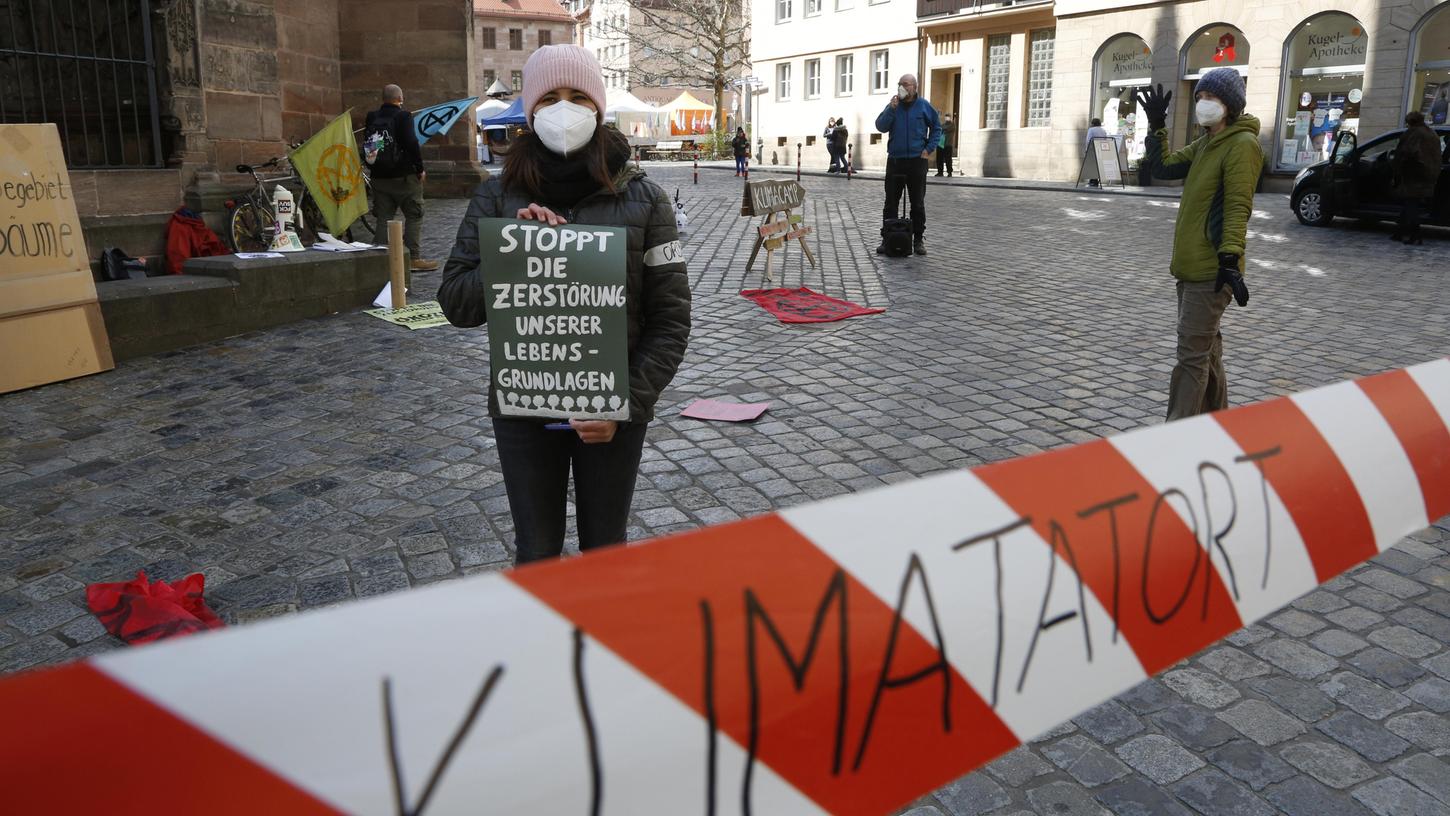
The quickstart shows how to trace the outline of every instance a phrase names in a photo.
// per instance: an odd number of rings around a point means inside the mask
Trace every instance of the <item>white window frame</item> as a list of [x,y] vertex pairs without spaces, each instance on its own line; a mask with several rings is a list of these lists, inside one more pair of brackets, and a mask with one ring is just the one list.
[[[879,49],[870,51],[868,61],[871,78],[870,93],[875,94],[885,94],[891,89],[890,80],[889,49]],[[879,56],[882,60],[879,69],[877,63]]]
[[793,0],[775,0],[775,9],[776,13],[775,20],[776,24],[790,22],[793,15]]
[[854,95],[854,54],[836,55],[836,96],[841,97]]
[[845,11],[854,8],[854,0],[835,0],[835,11]]
[[776,101],[787,101],[791,99],[792,63],[786,62],[776,64]]
[[805,60],[805,70],[804,75],[805,79],[804,98],[809,99],[815,99],[820,97],[821,81],[821,60],[817,58]]
[[812,17],[820,15],[823,11],[824,4],[824,0],[805,0],[804,17]]

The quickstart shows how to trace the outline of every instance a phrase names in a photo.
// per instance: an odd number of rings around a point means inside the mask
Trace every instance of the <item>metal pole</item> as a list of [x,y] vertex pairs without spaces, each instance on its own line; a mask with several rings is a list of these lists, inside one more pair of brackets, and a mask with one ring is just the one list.
[[693,183],[697,185],[699,176],[698,171],[699,150],[696,150],[694,155],[693,176]]
[[853,172],[853,164],[852,153],[853,155],[852,145],[848,142],[847,163],[846,176],[849,182]]
[[800,182],[801,176],[801,155],[802,143],[798,142],[797,147],[797,164],[796,181]]

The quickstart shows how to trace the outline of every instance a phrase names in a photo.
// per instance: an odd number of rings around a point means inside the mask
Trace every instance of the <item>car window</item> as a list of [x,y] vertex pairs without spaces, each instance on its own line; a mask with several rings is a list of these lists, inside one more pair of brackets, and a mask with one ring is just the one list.
[[1442,159],[1443,163],[1450,164],[1450,133],[1442,133],[1441,138],[1443,147],[1442,152]]
[[1388,160],[1394,149],[1398,144],[1398,139],[1387,139],[1379,143],[1367,146],[1360,151],[1358,158],[1359,161],[1372,162],[1383,159]]

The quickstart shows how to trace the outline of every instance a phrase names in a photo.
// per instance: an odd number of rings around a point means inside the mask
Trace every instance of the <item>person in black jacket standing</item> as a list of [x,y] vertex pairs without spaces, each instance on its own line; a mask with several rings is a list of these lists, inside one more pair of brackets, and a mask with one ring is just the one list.
[[629,422],[572,419],[567,429],[549,429],[547,419],[503,418],[492,382],[488,402],[514,527],[517,564],[561,554],[565,534],[567,490],[571,469],[574,480],[580,549],[587,550],[624,541],[646,430],[661,392],[671,382],[687,348],[691,317],[691,295],[669,195],[627,162],[631,152],[624,136],[602,124],[606,92],[601,70],[593,54],[578,46],[560,44],[539,48],[525,64],[522,98],[530,129],[514,141],[505,159],[503,174],[479,185],[461,223],[454,247],[444,266],[437,301],[454,326],[475,327],[487,321],[489,297],[480,263],[478,219],[508,217],[542,221],[554,226],[568,222],[628,228],[626,300],[628,322]]
[[835,127],[830,138],[835,150],[836,155],[839,161],[840,172],[850,174],[850,158],[848,148],[849,132],[843,118],[837,118]]
[[748,175],[748,163],[749,141],[744,129],[740,127],[731,143],[736,169],[735,176]]
[[369,163],[374,215],[378,233],[374,239],[383,244],[387,238],[386,225],[400,209],[405,217],[404,242],[410,254],[412,271],[430,271],[438,269],[438,262],[423,259],[420,253],[419,238],[424,211],[423,182],[426,175],[411,112],[402,108],[403,92],[399,85],[391,84],[384,87],[382,94],[383,105],[377,110],[369,112],[365,119],[364,156],[371,156]]

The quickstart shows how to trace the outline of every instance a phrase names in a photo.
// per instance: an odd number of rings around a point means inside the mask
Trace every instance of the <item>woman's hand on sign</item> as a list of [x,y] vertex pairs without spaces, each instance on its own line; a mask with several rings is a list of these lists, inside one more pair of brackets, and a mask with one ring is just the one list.
[[584,443],[589,444],[607,443],[612,440],[618,428],[618,422],[610,420],[606,421],[599,421],[574,419],[569,422]]
[[551,226],[558,226],[568,223],[565,219],[548,208],[538,204],[531,204],[527,207],[519,209],[516,214],[516,218],[527,220],[538,220],[546,223]]

